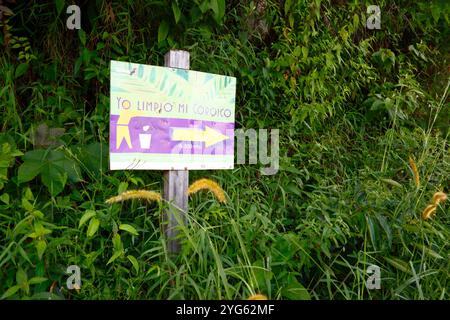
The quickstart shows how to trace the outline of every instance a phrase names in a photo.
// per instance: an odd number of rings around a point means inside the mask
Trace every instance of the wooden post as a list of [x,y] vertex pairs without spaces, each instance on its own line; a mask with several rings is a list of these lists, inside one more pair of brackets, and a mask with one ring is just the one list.
[[[164,171],[164,190],[163,197],[169,204],[168,210],[164,213],[163,220],[163,228],[165,236],[167,240],[167,247],[170,254],[175,254],[179,253],[181,246],[179,240],[176,239],[179,233],[177,229],[178,223],[176,219],[177,214],[185,225],[186,219],[185,215],[188,209],[188,197],[187,193],[189,178],[189,170],[171,170],[169,171]],[[170,50],[165,56],[165,66],[168,67],[184,69],[189,69],[190,61],[189,52],[180,50]]]

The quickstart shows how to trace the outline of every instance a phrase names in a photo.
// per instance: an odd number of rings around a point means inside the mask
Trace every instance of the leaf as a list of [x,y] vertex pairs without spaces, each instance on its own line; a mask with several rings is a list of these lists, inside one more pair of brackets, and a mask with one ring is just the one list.
[[20,288],[20,286],[19,285],[15,285],[10,288],[2,295],[1,299],[4,299],[9,297],[15,294]]
[[284,11],[285,15],[287,15],[291,8],[292,4],[292,0],[286,0],[284,4]]
[[39,260],[41,260],[44,252],[45,252],[47,245],[46,241],[44,240],[38,240],[35,245],[37,252]]
[[108,260],[107,265],[113,262],[114,261],[123,254],[123,251],[118,251],[114,253],[112,257]]
[[96,216],[96,212],[93,210],[86,210],[86,211],[82,217],[81,218],[79,222],[79,228],[85,224],[89,219],[95,216]]
[[210,5],[210,7],[214,13],[214,18],[218,24],[219,23],[220,23],[225,13],[225,0],[211,0]]
[[24,163],[19,167],[18,178],[19,183],[27,182],[39,175],[41,175],[41,181],[49,190],[53,197],[62,191],[68,178],[73,182],[77,182],[81,180],[80,170],[78,166],[74,161],[67,157],[64,152],[56,150],[34,150],[26,153],[23,157]]
[[181,15],[181,12],[176,2],[172,2],[172,8],[176,24],[179,20]]
[[265,268],[262,260],[259,260],[254,263],[253,264],[253,272],[255,276],[255,279],[260,290],[267,290],[267,285],[271,280],[273,276],[273,273]]
[[35,277],[31,278],[28,282],[30,284],[39,284],[48,280],[47,278],[43,277]]
[[23,75],[28,69],[29,67],[30,66],[26,63],[22,63],[20,64],[19,64],[15,71],[15,75],[14,76],[16,79]]
[[431,11],[433,19],[434,19],[434,23],[437,23],[439,19],[441,13],[441,9],[437,5],[433,4],[431,7]]
[[353,17],[353,26],[356,30],[357,29],[359,25],[359,20],[360,22],[358,14],[355,13]]
[[419,249],[425,253],[429,255],[434,258],[439,259],[444,259],[443,257],[433,250],[421,244],[415,243],[414,245]]
[[22,286],[27,283],[28,277],[26,273],[23,269],[19,268],[17,272],[16,273],[16,281],[19,286]]
[[388,240],[388,244],[389,248],[391,247],[393,238],[392,232],[389,224],[385,217],[379,214],[376,215],[376,216],[379,223],[385,232]]
[[92,218],[90,221],[87,232],[87,236],[90,237],[94,236],[98,229],[100,224],[100,221],[96,218]]
[[79,29],[78,31],[78,35],[83,46],[87,45],[86,44],[86,34],[84,30],[83,29]]
[[118,194],[120,194],[127,190],[128,186],[128,183],[126,182],[121,182],[118,187]]
[[32,212],[34,210],[34,206],[27,200],[28,199],[22,198],[21,204],[23,209],[24,209],[28,212]]
[[113,239],[112,239],[114,251],[121,251],[123,250],[123,246],[120,235],[116,233],[113,237]]
[[18,248],[19,254],[31,265],[33,265],[33,263],[32,263],[24,249],[19,245],[17,246]]
[[137,274],[138,272],[139,274],[139,265],[137,260],[134,256],[130,255],[127,256],[127,257],[132,264]]
[[41,172],[41,179],[43,184],[47,187],[49,191],[52,196],[56,196],[58,194],[63,190],[67,180],[67,175],[68,174],[59,172],[56,170],[47,170],[47,168],[43,168],[45,169]]
[[63,8],[65,4],[65,0],[55,0],[55,1],[57,12],[58,17],[62,11]]
[[392,179],[387,179],[381,178],[380,180],[384,182],[393,186],[401,188],[402,186],[401,184],[396,181]]
[[386,257],[383,258],[391,265],[397,269],[404,272],[409,274],[412,275],[412,273],[407,263],[398,258],[390,257],[392,258]]
[[378,247],[377,245],[378,231],[377,225],[372,218],[373,217],[366,216],[366,220],[369,232],[369,235],[373,246],[376,251]]
[[88,172],[89,173],[97,177],[101,176],[101,174],[107,170],[108,162],[108,147],[106,144],[102,143],[95,142],[95,143],[90,144],[81,148],[80,149],[79,155]]
[[169,25],[166,20],[163,20],[159,26],[158,31],[158,43],[160,43],[166,39],[169,31]]
[[282,293],[285,297],[291,300],[311,300],[311,298],[306,288],[305,288],[298,282],[293,274],[289,274],[287,278],[287,286],[283,288]]
[[7,205],[9,204],[9,199],[10,199],[8,194],[6,193],[5,193],[0,196],[0,200],[3,202]]
[[137,236],[138,234],[137,230],[132,226],[127,224],[121,224],[120,226],[119,224],[119,229],[122,230],[126,231],[132,234]]
[[[36,177],[41,171],[44,165],[41,161],[40,161],[28,160],[30,161],[26,161],[19,167],[18,174],[18,183],[28,182],[29,181]],[[32,152],[45,152],[42,150],[37,150],[35,151],[29,151]],[[32,154],[36,156],[38,155],[36,154]]]

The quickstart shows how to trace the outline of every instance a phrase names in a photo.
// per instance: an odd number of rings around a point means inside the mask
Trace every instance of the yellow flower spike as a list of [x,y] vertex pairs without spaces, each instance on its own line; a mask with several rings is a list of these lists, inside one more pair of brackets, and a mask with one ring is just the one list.
[[255,294],[251,296],[247,299],[250,300],[268,300],[268,299],[265,295],[261,294]]
[[413,158],[411,157],[409,157],[409,163],[413,172],[414,178],[415,183],[417,188],[419,188],[420,184],[420,178],[418,170],[415,162]]
[[190,195],[204,189],[209,190],[214,194],[218,201],[222,203],[226,203],[225,195],[224,191],[215,181],[208,179],[199,179],[191,184],[188,189],[187,191],[188,195]]
[[443,192],[436,192],[433,196],[432,204],[437,206],[440,202],[445,201],[447,199],[447,195]]
[[128,191],[124,192],[119,195],[110,198],[106,200],[106,203],[109,204],[116,203],[131,199],[138,199],[152,201],[161,201],[161,197],[160,193],[154,191],[140,190],[131,190],[133,191]]
[[433,205],[428,205],[425,209],[422,214],[422,218],[425,220],[429,219],[431,216],[431,215],[435,213],[437,206],[432,204]]

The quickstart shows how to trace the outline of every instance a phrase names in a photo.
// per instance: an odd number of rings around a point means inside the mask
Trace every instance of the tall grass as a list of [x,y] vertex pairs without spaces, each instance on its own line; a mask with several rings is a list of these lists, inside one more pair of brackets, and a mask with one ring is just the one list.
[[[204,12],[189,1],[177,1],[182,17],[175,23],[172,6],[160,1],[113,1],[88,2],[82,9],[87,13],[82,32],[65,30],[64,14],[58,15],[53,2],[20,2],[13,6],[14,15],[7,20],[11,35],[30,45],[15,47],[5,44],[5,35],[0,31],[0,114],[0,295],[4,298],[63,299],[245,299],[258,293],[273,299],[449,299],[449,200],[438,202],[430,219],[421,218],[436,192],[449,193],[450,156],[449,151],[448,58],[445,10],[425,2],[382,4],[384,30],[370,32],[364,27],[366,7],[357,1],[339,5],[332,1],[285,3],[263,1],[267,8],[261,11],[250,2],[228,1],[224,18],[212,9]],[[112,59],[162,65],[164,52],[175,47],[191,51],[191,69],[237,76],[236,127],[280,129],[280,171],[274,176],[261,176],[259,165],[238,165],[231,171],[191,171],[192,181],[208,177],[224,190],[214,196],[209,192],[191,193],[186,225],[179,227],[182,250],[178,256],[169,255],[161,230],[162,214],[168,203],[130,199],[126,202],[104,201],[120,194],[133,199],[137,193],[123,193],[132,190],[152,190],[158,192],[163,188],[161,172],[108,171],[109,75],[108,61]],[[43,173],[24,183],[19,179],[21,166],[27,160],[18,154],[40,149],[33,140],[37,128],[44,122],[51,129],[65,130],[56,144],[44,149],[64,156],[64,161],[80,168],[80,181],[49,174],[53,183],[65,182],[62,192],[53,195],[42,181]],[[66,289],[66,268],[73,263],[81,268],[82,285],[79,291]],[[373,264],[381,268],[381,290],[367,289],[367,268]],[[166,38],[157,32],[163,20],[170,26]],[[19,54],[31,50],[35,58],[19,58]],[[144,193],[155,201],[157,193]],[[399,19],[413,14],[414,19]]]

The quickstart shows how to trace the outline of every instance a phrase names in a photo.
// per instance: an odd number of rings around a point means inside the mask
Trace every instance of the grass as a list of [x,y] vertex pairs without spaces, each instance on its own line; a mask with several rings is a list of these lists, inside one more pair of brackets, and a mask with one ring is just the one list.
[[[435,192],[449,193],[450,179],[448,79],[447,10],[424,2],[390,5],[381,3],[384,30],[369,32],[364,25],[365,5],[355,2],[339,5],[323,0],[319,6],[303,1],[284,7],[273,1],[266,1],[267,9],[261,14],[247,2],[227,1],[225,17],[211,10],[202,11],[187,1],[179,1],[181,19],[175,23],[171,5],[137,1],[86,3],[81,12],[91,12],[83,23],[83,31],[66,31],[64,14],[58,16],[53,2],[14,4],[14,15],[1,22],[10,26],[10,35],[29,45],[14,47],[5,43],[5,31],[0,31],[0,114],[0,297],[10,299],[246,299],[259,293],[271,299],[339,299],[344,300],[387,299],[449,299],[449,199],[432,203]],[[169,254],[161,231],[162,215],[168,203],[135,199],[117,203],[105,203],[114,196],[159,198],[157,193],[124,193],[131,190],[162,191],[162,172],[152,171],[108,171],[109,109],[109,59],[163,65],[163,54],[171,48],[186,49],[191,53],[191,69],[235,76],[237,80],[236,127],[280,129],[280,169],[276,175],[262,176],[259,165],[236,165],[233,170],[189,172],[192,185],[186,224],[180,228],[182,251],[177,257]],[[55,170],[37,172],[27,181],[24,165],[37,169],[27,158],[36,150],[61,157],[66,165],[79,171],[71,177]],[[81,290],[67,290],[67,266],[78,265],[81,270]],[[368,290],[366,283],[370,265],[381,268],[381,290]],[[62,135],[54,141],[48,136],[37,146],[35,133],[42,123]],[[254,19],[268,22],[268,31],[250,28]],[[436,205],[436,210],[429,220],[421,217],[427,205]],[[168,37],[157,36],[162,20],[169,25]],[[18,59],[21,52],[35,55]],[[407,14],[414,19],[398,19]]]

